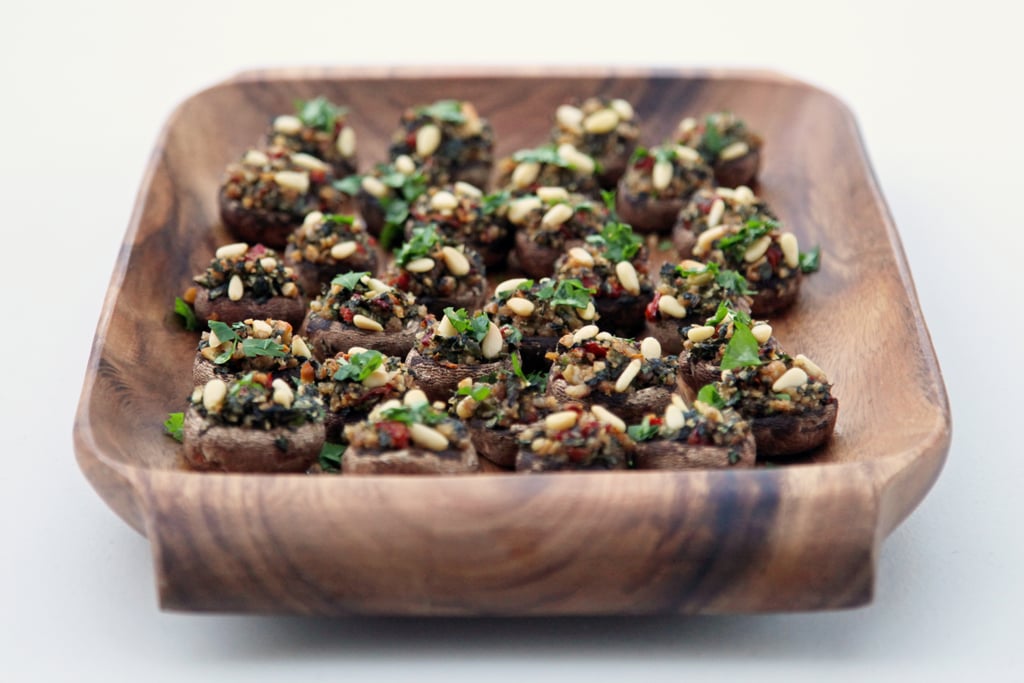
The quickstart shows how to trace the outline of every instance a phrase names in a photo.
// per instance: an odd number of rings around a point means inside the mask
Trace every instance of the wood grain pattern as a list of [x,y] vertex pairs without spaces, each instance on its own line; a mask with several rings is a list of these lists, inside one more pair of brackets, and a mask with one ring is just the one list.
[[[168,609],[335,614],[601,614],[753,612],[847,607],[870,601],[879,543],[922,499],[940,472],[950,440],[950,417],[942,380],[902,250],[847,108],[826,93],[780,76],[739,72],[551,71],[491,73],[376,69],[252,72],[207,90],[184,102],[168,120],[146,174],[102,313],[75,422],[77,460],[91,483],[117,513],[152,541],[161,605]],[[349,105],[364,166],[384,156],[389,135],[405,105],[447,97],[471,99],[496,128],[499,155],[539,142],[547,133],[551,111],[569,95],[604,94],[629,98],[642,118],[643,143],[663,140],[681,116],[726,108],[746,119],[766,140],[759,190],[805,245],[822,245],[823,271],[809,279],[794,310],[771,321],[784,348],[805,353],[829,371],[842,409],[831,444],[806,464],[738,471],[634,472],[531,476],[491,473],[465,477],[330,477],[199,474],[179,468],[180,448],[160,432],[167,411],[181,409],[189,392],[195,337],[179,330],[170,312],[174,294],[204,267],[216,245],[229,240],[217,220],[216,190],[224,165],[256,141],[271,115],[288,110],[293,100],[322,94]]]

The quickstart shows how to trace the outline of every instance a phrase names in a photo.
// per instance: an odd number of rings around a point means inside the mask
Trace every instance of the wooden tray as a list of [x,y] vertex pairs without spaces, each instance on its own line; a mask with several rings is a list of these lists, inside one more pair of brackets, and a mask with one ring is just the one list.
[[[161,606],[167,609],[318,614],[464,615],[706,613],[812,610],[863,605],[871,599],[879,545],[925,495],[943,466],[950,439],[950,417],[942,379],[895,228],[878,189],[849,109],[827,93],[778,75],[742,72],[545,70],[499,73],[396,70],[251,71],[189,98],[172,114],[155,147],[105,300],[76,418],[74,437],[79,466],[108,505],[152,543]],[[179,446],[161,433],[166,412],[182,409],[189,391],[196,336],[182,332],[170,312],[174,296],[206,265],[216,245],[229,240],[217,221],[216,191],[224,166],[257,140],[270,116],[318,93],[348,105],[360,139],[362,168],[385,157],[387,140],[404,106],[446,97],[470,99],[495,126],[501,155],[544,139],[554,107],[570,96],[605,94],[628,98],[641,116],[646,145],[667,137],[680,116],[728,108],[745,118],[767,141],[760,190],[805,245],[822,245],[823,270],[807,280],[798,306],[773,322],[783,347],[808,354],[830,373],[841,407],[832,444],[804,464],[740,471],[586,473],[533,476],[506,474],[454,477],[251,475],[198,474],[178,467]]]

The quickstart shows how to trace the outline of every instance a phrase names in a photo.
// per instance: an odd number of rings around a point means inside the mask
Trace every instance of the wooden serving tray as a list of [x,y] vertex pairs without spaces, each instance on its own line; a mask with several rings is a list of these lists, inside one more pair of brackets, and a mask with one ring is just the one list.
[[[828,609],[862,605],[871,600],[879,545],[927,493],[943,465],[950,441],[950,417],[943,382],[895,227],[871,171],[851,112],[833,96],[794,80],[764,73],[673,71],[544,71],[491,73],[408,70],[319,70],[250,72],[197,94],[173,112],[157,143],[123,244],[99,322],[76,419],[74,438],[78,464],[98,492],[121,517],[151,540],[161,607],[178,610],[336,614],[475,615],[722,613]],[[772,322],[784,348],[805,353],[829,372],[840,406],[837,430],[829,446],[804,463],[742,471],[641,472],[417,477],[200,474],[180,468],[180,446],[161,433],[166,413],[182,409],[189,392],[196,335],[182,332],[171,312],[173,299],[208,262],[216,245],[230,241],[218,222],[216,191],[224,167],[258,139],[271,115],[291,110],[292,100],[322,94],[347,106],[359,136],[362,169],[385,157],[388,138],[404,106],[444,98],[470,99],[495,126],[500,155],[546,138],[554,108],[568,97],[601,94],[628,98],[641,118],[645,145],[665,139],[681,116],[728,108],[747,120],[767,140],[759,190],[806,246],[822,245],[822,271],[806,280],[797,307]]]

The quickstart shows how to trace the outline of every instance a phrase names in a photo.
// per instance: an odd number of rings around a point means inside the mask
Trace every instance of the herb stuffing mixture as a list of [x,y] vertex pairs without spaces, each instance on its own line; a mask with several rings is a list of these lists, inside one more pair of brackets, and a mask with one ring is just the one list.
[[625,193],[634,197],[647,197],[659,199],[686,199],[701,187],[711,187],[713,183],[713,171],[701,158],[699,154],[690,148],[674,145],[666,145],[649,148],[638,147],[634,152],[623,178],[622,188]]
[[249,150],[240,162],[228,166],[221,192],[228,211],[262,212],[269,214],[286,214],[298,224],[310,211],[336,212],[340,207],[343,197],[332,185],[333,172],[328,164],[309,154],[292,152],[283,147],[276,147],[265,150]]
[[[518,434],[520,449],[528,455],[529,469],[533,471],[564,469],[625,469],[633,445],[632,441],[620,426],[611,424],[597,414],[576,405],[569,405],[564,410],[549,414],[542,420],[532,424]],[[517,460],[517,470],[522,468]]]
[[774,221],[778,219],[766,202],[759,198],[745,185],[734,189],[722,187],[716,188],[702,188],[696,191],[688,203],[678,215],[677,226],[690,231],[697,236],[710,228],[720,225],[742,225],[752,220],[759,221]]
[[276,252],[259,244],[251,247],[244,243],[236,243],[221,247],[203,274],[195,277],[194,282],[208,290],[208,297],[211,301],[224,296],[236,301],[246,296],[261,304],[273,297],[281,296],[296,299],[301,293],[293,270],[283,264]]
[[[646,273],[646,262],[638,259],[639,243],[632,257],[626,256],[630,251],[622,251],[617,247],[609,248],[604,245],[589,241],[584,246],[571,248],[567,254],[559,258],[555,265],[555,280],[578,280],[585,288],[593,290],[595,299],[617,299],[627,296],[647,298],[654,292]],[[616,256],[624,257],[619,260],[611,260]]]
[[440,100],[430,104],[408,108],[402,113],[399,129],[393,134],[388,154],[391,160],[406,155],[422,165],[422,169],[433,185],[451,184],[461,179],[483,187],[493,162],[494,133],[491,124],[479,114],[471,102],[456,100]]
[[647,307],[645,313],[647,321],[663,321],[677,323],[686,320],[696,320],[701,322],[716,315],[720,304],[724,303],[732,308],[743,311],[749,310],[750,302],[749,295],[753,293],[741,274],[721,267],[715,262],[705,264],[689,259],[678,264],[666,263],[662,265],[652,301]]
[[392,451],[418,447],[436,451],[448,450],[463,451],[471,446],[467,427],[460,421],[452,418],[443,410],[431,405],[418,389],[413,389],[406,393],[402,400],[390,399],[376,406],[365,420],[345,427],[345,438],[351,447],[370,452]]
[[401,242],[404,225],[409,216],[410,207],[428,188],[428,180],[422,170],[409,155],[401,155],[387,164],[378,164],[365,175],[353,175],[335,182],[334,188],[351,197],[357,197],[361,214],[366,221],[370,232],[379,236],[381,244],[385,249],[391,249]]
[[[716,405],[699,400],[695,401],[692,408],[687,408],[679,398],[668,405],[662,415],[646,415],[640,424],[630,426],[627,431],[631,438],[638,443],[654,439],[660,439],[698,446],[716,446],[720,447],[739,446],[750,437],[750,424],[736,411],[723,405]],[[730,458],[730,465],[740,461],[738,452],[734,459]]]
[[300,382],[297,387],[287,380],[273,378],[269,373],[251,372],[229,384],[218,378],[214,378],[201,387],[196,387],[190,398],[191,406],[212,425],[235,426],[251,429],[268,430],[280,427],[296,428],[308,423],[322,422],[324,415],[324,407],[314,386]]
[[411,324],[416,324],[427,315],[426,307],[416,304],[414,296],[394,288],[370,276],[369,272],[350,272],[335,277],[326,293],[310,302],[310,315],[327,320],[338,321],[351,325],[356,315],[373,320],[382,327],[382,331],[394,333],[402,331]]
[[390,271],[389,283],[401,290],[412,293],[418,298],[447,299],[461,296],[476,300],[482,297],[486,287],[484,266],[480,254],[474,250],[445,239],[434,224],[413,227],[411,237],[395,254],[395,267]]
[[300,100],[295,101],[295,113],[278,116],[273,121],[267,136],[267,147],[280,147],[313,156],[332,165],[337,178],[356,172],[356,137],[354,129],[348,124],[347,117],[348,111],[345,107],[337,106],[321,96],[306,101]]
[[209,321],[210,331],[203,332],[198,347],[198,356],[214,365],[215,372],[220,374],[256,371],[272,373],[294,370],[311,357],[311,353],[303,338],[293,334],[292,325],[284,321],[268,319],[256,320],[250,318],[230,325],[217,321]]
[[764,362],[776,356],[780,351],[778,344],[772,335],[772,326],[765,321],[753,321],[748,313],[732,308],[723,302],[718,307],[715,314],[700,324],[686,326],[681,329],[684,352],[691,361],[707,362],[728,369]]
[[557,400],[545,394],[547,378],[544,374],[525,375],[517,361],[513,361],[513,371],[502,369],[493,374],[474,379],[466,378],[460,381],[457,390],[449,401],[449,411],[464,420],[478,420],[488,429],[508,429],[515,425],[534,422],[558,408]]
[[541,187],[564,187],[568,192],[594,196],[600,191],[595,174],[600,168],[596,160],[566,142],[559,145],[550,144],[531,149],[521,149],[498,163],[496,186],[514,196],[533,194]]
[[326,360],[316,368],[315,379],[317,389],[328,410],[332,413],[343,415],[366,414],[376,405],[386,400],[402,397],[412,386],[412,381],[404,364],[400,359],[384,355],[377,351],[353,347],[347,352],[342,352]]
[[675,141],[681,145],[691,148],[698,152],[707,164],[712,165],[741,157],[753,150],[759,150],[762,144],[761,138],[749,130],[743,121],[730,112],[718,112],[707,115],[702,121],[692,117],[687,117],[681,120],[676,130]]
[[[623,164],[630,156],[638,141],[640,132],[636,123],[634,109],[627,100],[598,97],[589,97],[577,104],[565,104],[558,107],[555,114],[556,125],[550,137],[556,145],[568,143],[580,151],[599,161],[606,169],[610,164],[618,162],[620,171]],[[612,184],[618,178],[611,178]]]
[[509,245],[510,232],[507,225],[497,219],[496,210],[505,197],[499,193],[485,196],[477,187],[464,182],[457,182],[452,185],[430,188],[416,199],[410,210],[408,226],[408,237],[412,237],[412,227],[417,226],[434,225],[440,235],[454,243],[468,244],[479,250],[489,248],[498,249],[503,256]]
[[573,399],[582,399],[592,394],[617,395],[630,394],[642,389],[653,387],[667,387],[674,390],[677,380],[677,357],[665,356],[644,353],[645,347],[632,340],[616,337],[606,332],[598,332],[596,326],[587,326],[572,334],[561,337],[557,350],[548,354],[548,359],[552,361],[551,379],[564,379],[566,383],[565,393]]
[[537,280],[518,278],[500,283],[495,289],[495,295],[485,307],[485,312],[494,317],[499,326],[512,326],[524,337],[560,337],[596,320],[597,315],[592,298],[593,290],[587,288],[577,279],[558,280],[550,278]]
[[294,232],[289,238],[289,249],[287,255],[289,262],[331,265],[356,259],[367,261],[371,258],[370,252],[376,241],[368,234],[365,224],[359,219],[348,215],[311,212],[304,220],[302,228]]
[[513,333],[509,328],[501,329],[491,321],[487,314],[482,312],[471,315],[461,308],[456,310],[448,306],[439,320],[429,322],[416,336],[415,350],[421,355],[439,363],[454,365],[477,365],[483,363],[491,363],[509,354],[509,341],[505,338]]
[[718,398],[713,405],[734,408],[748,418],[755,418],[776,415],[792,415],[818,411],[837,400],[831,395],[831,387],[825,374],[817,365],[802,355],[790,357],[780,353],[769,361],[723,371],[721,380],[715,387]]
[[517,229],[524,232],[531,243],[550,249],[563,250],[568,242],[577,242],[598,233],[607,221],[608,213],[605,207],[591,198],[577,193],[570,193],[561,187],[539,187],[534,194],[525,194],[508,200],[498,213],[510,224],[510,229]]

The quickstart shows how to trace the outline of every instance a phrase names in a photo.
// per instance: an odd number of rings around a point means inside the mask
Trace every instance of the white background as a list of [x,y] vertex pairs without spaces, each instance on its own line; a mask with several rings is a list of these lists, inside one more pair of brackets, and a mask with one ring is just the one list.
[[[676,680],[699,675],[715,680],[963,680],[1024,680],[1024,585],[1020,490],[1024,472],[1019,444],[1021,379],[1020,264],[1024,211],[1021,198],[1021,12],[1009,3],[812,2],[586,3],[292,3],[248,2],[20,2],[0,16],[0,224],[5,243],[6,359],[2,390],[0,500],[0,681],[469,680]],[[185,615],[158,612],[147,542],[108,511],[73,463],[71,425],[96,320],[149,153],[166,116],[181,99],[241,69],[258,65],[516,64],[770,67],[827,88],[851,105],[903,240],[954,408],[954,435],[948,464],[927,499],[883,545],[874,604],[855,611],[759,617],[438,621],[300,619]]]

